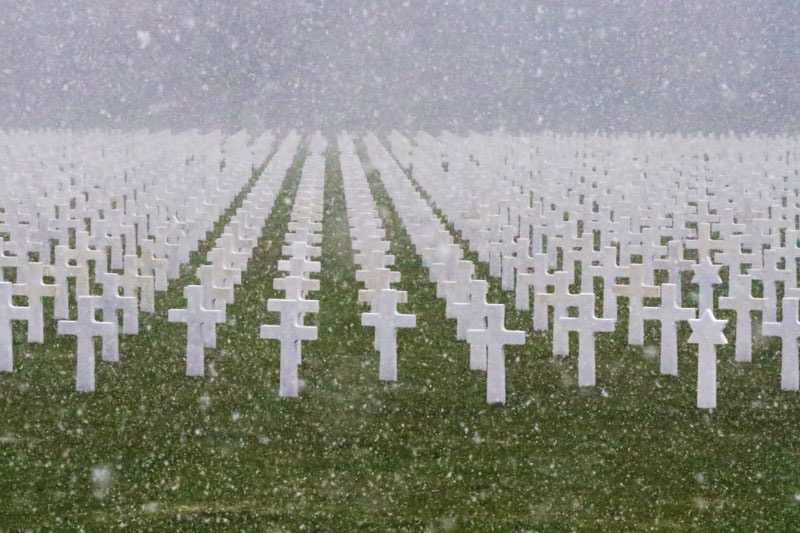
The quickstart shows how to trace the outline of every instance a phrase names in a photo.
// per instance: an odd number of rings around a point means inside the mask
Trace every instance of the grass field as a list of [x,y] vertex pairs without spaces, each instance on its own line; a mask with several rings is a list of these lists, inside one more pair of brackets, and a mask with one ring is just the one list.
[[[693,348],[685,344],[689,328],[680,329],[679,378],[661,376],[649,351],[627,346],[623,319],[613,334],[598,334],[597,388],[578,388],[576,356],[553,358],[549,333],[531,333],[531,314],[513,311],[513,297],[492,280],[490,300],[507,303],[507,327],[529,331],[526,346],[507,348],[508,403],[504,406],[485,404],[485,374],[468,371],[468,346],[455,340],[455,322],[444,318],[444,309],[376,175],[368,175],[409,299],[401,311],[417,314],[418,329],[399,331],[399,383],[378,382],[378,358],[372,347],[372,328],[362,328],[342,185],[336,154],[330,151],[327,166],[318,341],[304,344],[300,377],[306,383],[300,399],[278,399],[278,345],[258,338],[258,326],[276,319],[265,311],[297,185],[303,156],[299,155],[290,171],[224,326],[218,329],[218,349],[206,351],[207,377],[190,379],[184,375],[185,325],[166,323],[167,308],[182,306],[182,287],[193,282],[191,267],[158,298],[155,315],[141,315],[141,335],[122,338],[119,365],[98,362],[97,393],[74,393],[75,341],[55,334],[55,323],[48,324],[46,345],[26,345],[24,327],[15,328],[16,372],[0,377],[0,530],[52,528],[102,530],[123,525],[130,529],[217,529],[341,531],[364,530],[428,531],[621,530],[735,530],[794,531],[800,523],[800,396],[779,391],[778,342],[761,342],[751,364],[734,364],[732,344],[720,350],[718,410],[695,410],[695,361]],[[656,329],[648,326],[647,343],[657,345]],[[486,265],[479,265],[478,277],[488,278]],[[209,235],[204,251],[217,235]]]

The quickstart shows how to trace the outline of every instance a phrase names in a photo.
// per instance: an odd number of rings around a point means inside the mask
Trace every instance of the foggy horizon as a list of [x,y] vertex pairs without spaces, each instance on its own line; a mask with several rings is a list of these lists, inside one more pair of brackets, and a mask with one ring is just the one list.
[[42,0],[27,0],[4,6],[0,16],[0,128],[237,128],[364,129],[490,130],[580,132],[796,133],[800,128],[800,4],[795,1],[626,2],[570,2],[567,7],[558,3],[437,1],[359,2],[352,0],[283,3],[246,1],[214,2],[182,0],[145,5],[85,0],[55,4]]

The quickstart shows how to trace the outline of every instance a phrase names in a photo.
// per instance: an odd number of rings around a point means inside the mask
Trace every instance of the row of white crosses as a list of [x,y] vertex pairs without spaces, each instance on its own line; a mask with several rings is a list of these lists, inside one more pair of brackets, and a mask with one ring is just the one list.
[[[147,198],[174,198],[169,189],[192,188],[185,181],[193,177],[183,171],[195,149],[206,148],[213,154],[213,145],[188,146],[186,136],[162,135],[100,139],[66,134],[56,138],[20,137],[20,144],[29,143],[26,150],[14,143],[3,166],[17,170],[0,178],[15,192],[0,198],[0,226],[7,240],[0,242],[0,264],[12,295],[24,298],[28,304],[16,307],[10,299],[0,298],[0,315],[21,317],[28,322],[28,342],[44,342],[44,297],[54,300],[54,318],[59,320],[57,333],[76,336],[78,343],[76,387],[80,391],[91,391],[95,389],[93,337],[102,337],[104,361],[118,362],[119,311],[122,315],[121,333],[132,334],[138,333],[138,312],[154,312],[154,290],[166,290],[168,259],[156,257],[157,240],[150,240],[144,226],[131,221],[135,209],[147,204]],[[182,162],[175,180],[136,180],[136,172],[157,174],[153,166],[177,158]],[[253,158],[241,144],[249,138],[239,135],[225,149],[230,162],[229,175]],[[13,371],[13,355],[10,337],[0,338],[4,358],[2,370]],[[217,147],[216,167],[209,163],[205,168],[213,174],[224,174],[220,169],[222,137],[213,134]],[[69,320],[71,296],[68,282],[75,279],[76,320]],[[164,157],[153,159],[149,153],[132,153],[139,142]],[[144,217],[153,229],[161,228],[157,209]],[[228,207],[220,204],[201,207],[207,217]],[[64,143],[64,150],[47,150],[53,143]],[[216,190],[221,182],[234,184],[233,178],[214,180]],[[136,233],[141,236],[141,256],[137,256]],[[93,279],[102,292],[95,295],[89,281]],[[195,185],[194,194],[204,189]],[[74,155],[67,151],[77,145]],[[169,166],[160,169],[169,174]],[[55,283],[46,283],[49,276]]]
[[299,366],[302,362],[302,341],[317,340],[319,328],[305,324],[305,316],[319,312],[319,301],[307,298],[310,293],[319,290],[320,284],[319,279],[312,279],[311,274],[321,272],[321,263],[314,260],[321,256],[326,140],[318,133],[311,137],[290,219],[282,252],[285,259],[278,261],[278,270],[287,274],[273,280],[273,288],[284,292],[283,298],[270,298],[267,303],[267,311],[279,313],[278,325],[261,325],[260,338],[280,341],[279,397],[298,397],[300,392]]
[[475,269],[473,262],[463,259],[463,252],[431,208],[409,181],[398,165],[374,134],[368,134],[364,139],[369,157],[389,195],[424,265],[428,270],[430,280],[436,283],[438,297],[446,299],[446,316],[457,319],[457,337],[470,343],[470,368],[487,372],[487,403],[506,403],[506,373],[504,351],[505,345],[521,345],[525,343],[526,336],[524,331],[510,331],[505,328],[505,307],[501,304],[490,304],[486,299],[489,284],[484,280],[473,279]]
[[[628,342],[633,345],[644,344],[643,320],[658,320],[661,324],[661,372],[677,375],[676,323],[688,320],[694,331],[689,341],[699,343],[698,406],[715,407],[715,365],[708,362],[711,347],[728,342],[721,330],[727,323],[716,318],[718,308],[736,312],[736,361],[752,360],[751,311],[761,311],[763,318],[762,334],[782,337],[781,388],[798,391],[797,314],[791,314],[797,281],[798,237],[798,164],[792,142],[785,139],[699,139],[632,137],[623,138],[538,136],[517,139],[500,135],[459,138],[445,133],[439,140],[420,133],[414,145],[395,131],[388,137],[399,159],[413,168],[414,176],[431,198],[501,281],[504,289],[516,289],[518,309],[529,309],[529,292],[534,291],[534,329],[548,328],[547,308],[554,308],[554,354],[567,353],[568,331],[577,329],[581,338],[579,356],[585,363],[594,356],[590,332],[612,330],[617,317],[617,295],[627,298],[629,311]],[[690,272],[698,293],[696,307],[682,308],[681,303],[690,296],[682,290],[681,273]],[[603,279],[602,317],[594,317],[594,281]],[[722,281],[722,269],[728,273],[728,294],[714,304],[714,290]],[[754,280],[763,284],[764,298],[752,297]],[[594,384],[593,371],[585,371],[579,381],[585,385]],[[659,307],[644,307],[644,298],[661,298]],[[779,283],[785,291],[784,304],[776,298]],[[569,307],[578,307],[578,319],[567,317]],[[569,293],[573,280],[580,284],[580,294]],[[655,282],[659,270],[668,278],[660,285]],[[789,311],[776,322],[779,307]],[[697,259],[686,258],[690,249]]]
[[187,328],[186,345],[186,375],[200,377],[205,376],[205,348],[216,348],[216,327],[227,320],[227,306],[235,302],[235,288],[242,282],[242,274],[246,271],[274,205],[275,198],[295,157],[301,137],[292,131],[283,141],[264,169],[261,175],[206,256],[207,263],[198,267],[195,276],[200,284],[187,286],[183,289],[187,304],[186,309],[169,309],[168,320],[172,322],[185,323]]
[[397,308],[398,304],[407,302],[407,292],[392,288],[391,284],[400,282],[401,273],[390,268],[395,263],[395,257],[388,253],[390,245],[375,205],[365,173],[351,137],[344,132],[338,138],[338,143],[350,234],[355,262],[359,267],[356,273],[356,280],[362,282],[365,288],[358,291],[359,302],[370,304],[370,311],[361,315],[362,326],[372,327],[375,331],[374,346],[379,352],[379,380],[398,381],[397,359],[397,329],[416,327],[416,315],[399,313]]

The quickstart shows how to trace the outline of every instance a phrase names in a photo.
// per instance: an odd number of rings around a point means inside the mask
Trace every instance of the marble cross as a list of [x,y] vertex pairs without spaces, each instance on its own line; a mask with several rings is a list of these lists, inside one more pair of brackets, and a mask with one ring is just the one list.
[[0,282],[0,372],[13,372],[13,352],[12,321],[26,321],[30,326],[33,310],[29,307],[12,305],[12,283],[8,282]]
[[123,314],[122,321],[122,333],[129,334],[137,334],[139,329],[138,314],[138,300],[134,296],[120,296],[121,276],[115,273],[109,272],[102,272],[99,280],[103,287],[103,291],[99,301],[99,307],[103,313],[103,321],[110,322],[118,324],[117,310],[121,310]]
[[593,293],[581,293],[570,297],[575,301],[578,311],[578,317],[572,317],[564,316],[559,318],[562,327],[567,331],[577,331],[579,339],[578,370],[578,380],[579,386],[595,386],[596,380],[595,332],[613,332],[615,327],[615,319],[599,318],[595,316],[595,297]]
[[317,326],[306,326],[299,322],[298,317],[305,313],[315,313],[319,311],[319,302],[315,300],[297,300],[269,299],[268,304],[268,311],[280,313],[279,325],[262,325],[260,329],[260,338],[280,341],[280,373],[279,396],[284,397],[299,397],[299,378],[298,374],[299,354],[299,346],[302,340],[317,340]]
[[784,297],[782,301],[782,321],[764,321],[762,325],[763,335],[780,337],[782,342],[781,357],[781,390],[800,391],[800,369],[798,365],[798,351],[797,340],[800,336],[800,320],[798,320],[798,310],[800,299],[797,292],[793,291],[794,295]]
[[398,291],[394,289],[382,289],[373,297],[372,312],[361,314],[361,325],[375,328],[375,339],[380,355],[379,379],[385,381],[397,381],[397,341],[396,337],[398,328],[416,328],[416,316],[412,314],[401,314],[397,312],[397,305],[400,300],[400,293],[405,294],[405,291]]
[[661,326],[660,365],[660,373],[667,375],[678,375],[677,334],[676,326],[678,322],[696,318],[697,312],[694,308],[681,308],[679,285],[674,283],[665,283],[660,286],[661,291],[660,306],[656,307],[643,306],[642,311],[642,317],[646,320],[656,320],[660,322]]
[[525,332],[505,329],[504,321],[505,307],[501,304],[488,304],[487,309],[487,317],[486,329],[471,329],[467,331],[467,339],[470,343],[485,347],[487,352],[487,403],[506,403],[506,378],[504,352],[504,345],[521,345],[525,343]]
[[215,309],[208,309],[203,306],[203,287],[199,285],[189,285],[184,288],[184,295],[187,301],[187,309],[169,309],[168,314],[168,321],[187,324],[186,375],[191,376],[204,376],[204,349],[206,344],[205,340],[209,337],[208,329],[216,329],[216,324],[224,322],[224,315],[222,311]]
[[28,263],[27,268],[19,271],[25,275],[18,276],[18,282],[12,286],[12,294],[21,295],[27,298],[31,313],[28,322],[28,335],[27,339],[29,343],[44,343],[44,297],[55,298],[59,288],[55,285],[44,283],[44,265],[38,262]]
[[[486,328],[486,322],[488,303],[486,299],[488,292],[488,283],[484,280],[474,279],[469,282],[469,295],[467,303],[455,302],[446,307],[446,316],[457,320],[456,337],[461,340],[466,340],[468,331],[473,329],[481,330]],[[470,370],[486,370],[486,348],[477,344],[470,343]]]
[[713,311],[714,307],[714,293],[714,285],[720,284],[722,281],[719,275],[720,266],[713,264],[710,258],[706,256],[702,258],[700,262],[692,266],[694,274],[691,283],[699,287],[698,309],[701,314],[707,310]]
[[752,331],[751,311],[764,311],[769,303],[765,298],[756,298],[752,296],[752,276],[737,274],[729,272],[729,296],[719,298],[719,309],[736,311],[735,360],[739,362],[750,362],[752,358]]
[[628,298],[629,305],[628,344],[635,346],[642,346],[644,343],[644,326],[642,312],[644,298],[658,297],[660,294],[659,286],[645,284],[644,279],[644,266],[641,264],[631,264],[629,268],[629,284],[625,285],[614,285],[614,292],[616,296],[623,296]]
[[138,296],[140,309],[144,312],[151,313],[155,313],[154,280],[154,276],[143,275],[139,273],[139,258],[135,255],[125,255],[123,258],[123,271],[121,285],[125,296]]
[[100,303],[98,296],[79,295],[77,299],[78,315],[77,320],[59,320],[57,328],[59,335],[76,336],[77,342],[76,391],[81,392],[91,392],[95,390],[95,359],[93,338],[98,337],[102,338],[103,361],[118,361],[118,335],[116,323],[96,320],[95,313]]

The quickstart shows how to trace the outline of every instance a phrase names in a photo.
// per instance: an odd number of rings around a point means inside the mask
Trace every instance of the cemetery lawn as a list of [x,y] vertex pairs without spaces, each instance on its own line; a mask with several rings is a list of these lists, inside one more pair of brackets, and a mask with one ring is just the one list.
[[[696,358],[685,326],[679,330],[679,377],[660,376],[651,351],[627,346],[623,319],[614,334],[598,334],[596,388],[577,387],[576,336],[569,357],[553,358],[549,333],[531,333],[531,314],[513,311],[513,293],[502,293],[497,280],[491,280],[490,301],[507,303],[507,328],[528,330],[527,345],[506,348],[508,400],[505,406],[485,404],[485,374],[468,370],[468,344],[455,340],[455,321],[444,319],[444,307],[375,174],[369,178],[409,299],[399,310],[417,315],[418,328],[399,331],[398,383],[380,383],[372,329],[361,327],[356,281],[338,161],[333,150],[327,158],[323,244],[318,341],[305,343],[300,377],[305,383],[300,399],[278,399],[278,344],[258,339],[258,326],[277,320],[266,308],[287,224],[302,165],[302,152],[291,168],[224,326],[218,327],[218,349],[206,351],[206,378],[185,377],[185,325],[166,322],[167,309],[184,305],[182,291],[217,234],[212,235],[168,292],[158,294],[155,315],[141,314],[141,334],[121,337],[119,364],[97,363],[97,393],[74,393],[75,339],[56,336],[54,322],[47,323],[46,345],[26,345],[24,326],[15,328],[15,373],[0,375],[0,530],[38,528],[104,530],[123,525],[130,529],[255,529],[284,531],[420,530],[441,531],[603,530],[793,530],[800,522],[800,396],[780,391],[779,342],[759,340],[752,364],[733,363],[733,344],[720,349],[718,410],[695,409]],[[658,347],[657,330],[648,324],[645,344]],[[479,264],[477,277],[489,279],[486,264]]]

